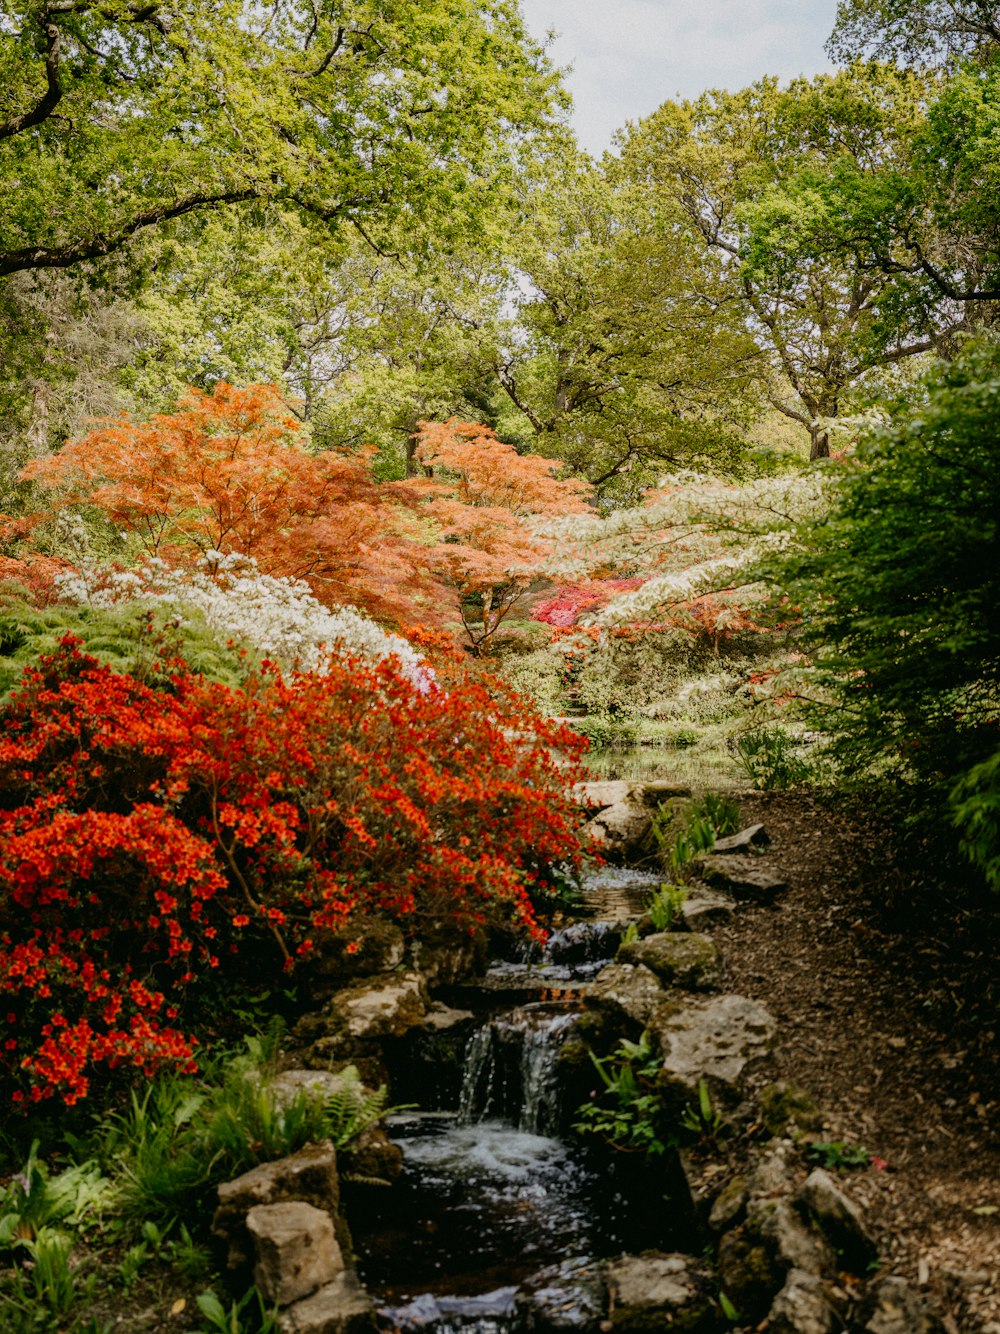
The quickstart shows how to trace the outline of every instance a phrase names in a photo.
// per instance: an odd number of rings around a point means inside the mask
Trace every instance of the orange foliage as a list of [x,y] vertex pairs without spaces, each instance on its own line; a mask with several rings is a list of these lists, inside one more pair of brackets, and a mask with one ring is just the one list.
[[[533,533],[528,522],[531,516],[585,513],[590,486],[584,481],[558,479],[554,474],[564,465],[558,460],[535,455],[522,455],[483,425],[451,419],[443,424],[421,422],[415,454],[433,476],[416,483],[429,497],[428,508],[436,520],[443,540],[434,556],[444,580],[456,590],[463,605],[463,621],[474,651],[482,653],[491,637],[536,576],[553,545]],[[466,613],[469,602],[477,607],[474,618]]]
[[404,485],[386,487],[373,480],[366,457],[309,453],[300,445],[301,425],[286,409],[276,387],[255,385],[242,390],[220,382],[210,395],[191,388],[174,413],[157,415],[149,422],[109,421],[52,457],[30,463],[23,474],[53,491],[57,507],[85,503],[103,508],[116,525],[140,537],[147,553],[183,563],[212,551],[253,556],[266,574],[305,579],[319,599],[328,605],[353,604],[387,620],[428,616],[444,592],[426,573],[426,551],[407,535],[418,496]]

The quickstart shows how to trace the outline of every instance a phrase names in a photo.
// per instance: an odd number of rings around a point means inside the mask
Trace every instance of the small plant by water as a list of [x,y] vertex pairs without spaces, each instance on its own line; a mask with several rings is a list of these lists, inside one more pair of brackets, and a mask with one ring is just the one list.
[[680,917],[682,905],[687,896],[687,891],[682,885],[664,884],[653,894],[647,907],[647,911],[655,930],[659,932],[673,930]]
[[755,788],[766,790],[785,789],[809,780],[810,767],[796,755],[794,740],[783,727],[762,727],[747,732],[738,738],[736,745],[738,762]]
[[624,1038],[609,1056],[601,1058],[591,1052],[591,1058],[603,1086],[603,1091],[595,1090],[590,1101],[579,1107],[573,1130],[582,1135],[596,1135],[618,1152],[642,1153],[650,1157],[660,1156],[677,1145],[677,1138],[667,1126],[665,1109],[656,1082],[663,1061],[654,1050],[649,1033],[644,1031],[638,1043]]

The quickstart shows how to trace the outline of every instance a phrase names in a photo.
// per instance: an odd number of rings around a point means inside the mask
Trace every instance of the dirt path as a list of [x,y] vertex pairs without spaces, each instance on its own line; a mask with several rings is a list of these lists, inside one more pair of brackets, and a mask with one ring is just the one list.
[[726,988],[764,1002],[780,1022],[779,1074],[811,1091],[828,1116],[822,1138],[860,1144],[889,1164],[885,1171],[854,1171],[846,1182],[880,1236],[884,1268],[926,1288],[945,1317],[949,1334],[1000,1334],[1000,1062],[997,1051],[996,905],[957,909],[940,890],[931,893],[931,906],[914,906],[914,886],[898,868],[877,813],[796,794],[741,794],[744,823],[762,819],[772,840],[766,858],[789,879],[789,889],[774,908],[747,907],[715,935],[727,964]]

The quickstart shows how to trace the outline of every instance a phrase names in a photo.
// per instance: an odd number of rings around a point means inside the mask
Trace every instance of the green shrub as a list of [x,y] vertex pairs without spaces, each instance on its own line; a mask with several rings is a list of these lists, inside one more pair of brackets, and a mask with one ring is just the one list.
[[796,755],[793,738],[780,726],[758,728],[744,733],[736,739],[736,748],[739,764],[755,788],[766,790],[785,789],[806,781],[810,775],[810,767]]

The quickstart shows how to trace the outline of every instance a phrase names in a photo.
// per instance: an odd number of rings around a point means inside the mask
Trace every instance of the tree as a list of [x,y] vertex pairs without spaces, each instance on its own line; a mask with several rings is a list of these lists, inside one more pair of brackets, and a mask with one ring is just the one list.
[[273,387],[255,385],[242,391],[220,382],[210,395],[193,389],[173,414],[159,414],[143,425],[125,418],[94,431],[49,458],[34,461],[24,474],[52,491],[56,508],[94,504],[119,527],[136,536],[144,553],[184,563],[231,552],[254,558],[265,573],[302,579],[326,605],[354,604],[388,620],[439,618],[448,597],[426,572],[426,550],[418,544],[413,509],[421,497],[400,486],[385,488],[372,477],[365,459],[333,453],[311,454],[298,443],[303,430]]
[[598,167],[571,146],[556,143],[525,175],[523,207],[510,262],[510,302],[517,310],[513,322],[495,339],[494,374],[518,413],[509,423],[531,447],[562,458],[604,495],[632,499],[666,470],[682,466],[735,467],[741,454],[745,427],[752,412],[747,396],[758,351],[733,316],[733,300],[719,284],[720,265],[679,228],[679,209],[659,196],[655,204],[610,159]]
[[[866,440],[857,466],[844,473],[830,514],[803,529],[804,551],[784,565],[784,580],[793,600],[803,607],[805,632],[817,655],[819,679],[833,704],[817,708],[818,721],[833,737],[848,774],[889,773],[912,785],[915,795],[940,811],[957,783],[971,804],[969,823],[996,794],[1000,684],[1000,631],[995,613],[1000,567],[1000,476],[996,467],[996,439],[1000,410],[1000,351],[988,343],[934,369],[923,392],[895,404],[889,424]],[[1000,858],[1000,829],[996,829],[980,860]]]
[[[855,386],[887,366],[932,349],[962,321],[916,303],[899,302],[896,279],[851,246],[829,198],[840,180],[880,180],[886,167],[906,156],[910,139],[922,116],[923,82],[916,76],[872,65],[781,87],[769,78],[737,94],[707,93],[694,103],[666,104],[629,134],[623,153],[625,168],[670,210],[679,200],[691,231],[724,259],[732,291],[741,301],[747,328],[767,355],[764,388],[771,405],[809,432],[811,459],[830,453],[829,427]],[[843,244],[820,243],[831,230]]]
[[442,230],[474,228],[477,214],[500,187],[515,146],[548,118],[556,97],[556,80],[539,47],[527,37],[515,0],[343,0],[323,8],[298,0],[264,10],[243,0],[230,0],[221,8],[204,0],[19,0],[0,29],[0,175],[6,186],[0,206],[0,276],[27,269],[64,268],[112,254],[142,230],[198,211],[259,199],[283,202],[328,227],[350,222],[363,229],[395,217],[436,217]]
[[452,420],[442,424],[421,423],[415,455],[431,475],[421,483],[443,540],[434,553],[449,585],[458,591],[463,623],[474,653],[487,653],[493,635],[521,598],[554,545],[532,531],[531,518],[587,512],[587,485],[579,480],[560,480],[554,476],[561,466],[558,460],[519,453],[484,426]]
[[1000,12],[994,0],[839,0],[835,28],[828,44],[829,51],[836,59],[851,60],[863,54],[920,65],[954,60],[973,54],[991,53],[1000,42]]

